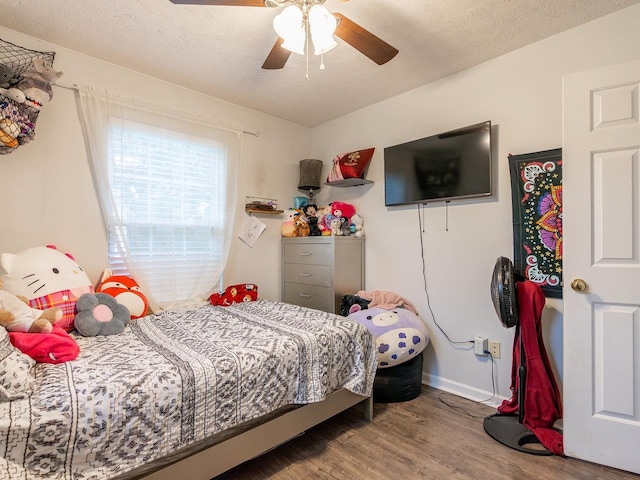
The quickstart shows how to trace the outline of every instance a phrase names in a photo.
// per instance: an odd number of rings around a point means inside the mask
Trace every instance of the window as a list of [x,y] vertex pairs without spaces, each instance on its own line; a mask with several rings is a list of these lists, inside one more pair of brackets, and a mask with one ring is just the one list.
[[99,93],[89,87],[81,87],[77,96],[82,127],[89,150],[93,176],[109,236],[108,264],[115,273],[132,275],[140,284],[153,311],[202,303],[218,287],[229,250],[236,201],[237,179],[241,128],[235,129],[220,127],[202,119],[164,111],[105,93]]
[[[111,117],[108,138],[109,182],[121,224],[110,229],[109,248],[109,265],[114,272],[128,274],[118,245],[125,241],[130,255],[140,267],[153,269],[155,295],[160,298],[170,298],[173,293],[174,262],[190,263],[198,270],[204,263],[219,264],[224,254],[224,236],[216,233],[225,229],[226,205],[226,163],[224,147],[218,141],[186,135]],[[186,300],[192,292],[188,277],[184,283],[179,282],[177,300]],[[161,279],[172,279],[168,283]]]

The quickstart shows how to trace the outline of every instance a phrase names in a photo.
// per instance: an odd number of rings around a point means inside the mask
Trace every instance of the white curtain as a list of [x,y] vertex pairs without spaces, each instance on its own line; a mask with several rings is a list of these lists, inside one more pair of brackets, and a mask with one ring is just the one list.
[[220,286],[220,279],[228,256],[237,197],[237,175],[241,149],[242,128],[217,124],[205,118],[170,111],[85,86],[78,89],[76,99],[94,181],[109,239],[109,267],[116,272],[126,272],[139,283],[154,312],[205,303],[212,292]]

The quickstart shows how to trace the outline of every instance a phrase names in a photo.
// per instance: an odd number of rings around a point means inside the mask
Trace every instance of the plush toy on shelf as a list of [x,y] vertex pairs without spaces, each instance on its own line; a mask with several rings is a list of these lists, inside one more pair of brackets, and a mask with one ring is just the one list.
[[318,207],[317,215],[318,219],[318,226],[322,236],[328,236],[331,234],[330,223],[330,217],[327,224],[327,216],[332,217],[331,212],[331,208],[330,204],[325,206]]
[[348,219],[355,215],[356,211],[355,207],[351,204],[343,202],[336,201],[331,203],[332,214],[336,217],[344,217]]
[[341,233],[338,234],[344,236],[348,236],[351,234],[350,225],[350,219],[356,212],[355,208],[353,205],[343,202],[336,201],[331,203],[332,213],[333,216],[340,219],[341,223],[340,228]]
[[307,220],[309,227],[309,236],[321,236],[321,231],[319,226],[318,209],[317,205],[313,204],[308,204],[304,206],[303,205],[302,210]]
[[301,214],[300,210],[290,208],[284,212],[284,216],[283,221],[281,228],[281,233],[283,237],[291,237],[295,236],[295,224],[296,218]]
[[17,296],[25,297],[29,302],[30,306],[42,310],[52,307],[59,307],[63,314],[62,319],[58,321],[57,325],[68,331],[73,330],[76,300],[84,293],[93,293],[93,285],[84,271],[75,261],[72,256],[59,251],[53,246],[35,247],[24,250],[16,254],[4,253],[0,256],[1,265],[7,273],[1,277],[7,291]]
[[295,227],[293,236],[298,237],[302,237],[309,236],[310,230],[309,224],[306,217],[302,213],[296,217],[294,223]]
[[332,216],[332,219],[330,220],[331,236],[342,236],[343,234],[341,227],[342,222],[341,222],[340,218]]
[[351,221],[352,233],[355,237],[360,238],[365,236],[364,223],[362,216],[360,214],[356,214],[351,217]]
[[[56,307],[43,310],[30,307],[25,301],[14,295],[4,290],[0,290],[0,325],[10,332],[43,333],[48,333],[52,331],[53,325],[62,318],[62,311]],[[2,288],[2,282],[0,279],[0,289]]]

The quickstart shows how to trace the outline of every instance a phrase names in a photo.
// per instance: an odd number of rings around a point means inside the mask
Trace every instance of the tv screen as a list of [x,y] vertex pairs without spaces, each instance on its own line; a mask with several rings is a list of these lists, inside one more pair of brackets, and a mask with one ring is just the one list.
[[397,145],[384,148],[385,205],[389,206],[477,197],[491,195],[491,121],[481,123]]

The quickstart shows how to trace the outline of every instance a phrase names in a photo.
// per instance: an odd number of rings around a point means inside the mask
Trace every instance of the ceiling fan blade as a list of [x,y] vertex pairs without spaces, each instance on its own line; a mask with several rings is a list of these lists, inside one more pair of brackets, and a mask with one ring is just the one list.
[[264,7],[266,6],[264,0],[170,0],[173,4],[204,5],[231,6],[247,6]]
[[278,37],[274,45],[262,66],[263,69],[282,69],[285,65],[291,53],[291,51],[281,47],[283,40],[282,38]]
[[359,25],[341,14],[333,12],[333,14],[339,21],[335,33],[340,38],[358,50],[379,65],[383,65],[396,56],[399,51]]

